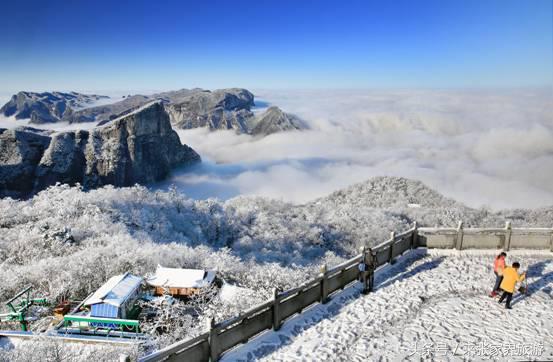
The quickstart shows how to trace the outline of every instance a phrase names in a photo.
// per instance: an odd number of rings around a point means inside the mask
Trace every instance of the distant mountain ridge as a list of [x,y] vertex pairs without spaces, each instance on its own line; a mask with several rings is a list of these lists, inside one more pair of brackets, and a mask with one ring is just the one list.
[[11,99],[0,109],[0,113],[8,117],[13,116],[17,119],[24,119],[29,118],[31,122],[37,124],[58,122],[65,116],[66,112],[87,106],[96,101],[109,98],[108,96],[97,95],[93,94],[83,94],[75,92],[44,92],[40,93],[34,92],[19,92],[11,97]]
[[[186,129],[205,127],[211,130],[233,130],[240,134],[249,134],[259,136],[280,132],[304,129],[308,127],[295,116],[284,112],[276,106],[269,107],[266,111],[256,115],[251,110],[255,106],[254,95],[249,91],[242,88],[219,89],[212,91],[196,88],[164,92],[148,95],[132,95],[114,103],[83,108],[82,104],[90,104],[86,97],[106,97],[83,95],[72,92],[83,99],[78,102],[71,102],[64,97],[59,97],[65,101],[62,112],[46,111],[50,109],[57,109],[48,101],[50,97],[28,96],[29,92],[20,92],[2,108],[2,113],[7,116],[17,113],[16,119],[31,118],[31,123],[46,123],[64,121],[69,123],[94,122],[100,125],[122,116],[153,100],[159,100],[163,102],[170,117],[171,123],[175,128]],[[50,95],[63,93],[55,92],[46,94]],[[35,111],[30,113],[29,108]]]

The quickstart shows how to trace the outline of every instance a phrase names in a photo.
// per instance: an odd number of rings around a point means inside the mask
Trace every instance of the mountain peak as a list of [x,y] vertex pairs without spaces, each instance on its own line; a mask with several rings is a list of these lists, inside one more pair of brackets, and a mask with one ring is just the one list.
[[276,106],[270,106],[265,112],[258,116],[255,122],[255,125],[251,131],[251,135],[266,135],[278,132],[294,130],[299,130],[305,128],[301,121],[296,116],[286,113]]

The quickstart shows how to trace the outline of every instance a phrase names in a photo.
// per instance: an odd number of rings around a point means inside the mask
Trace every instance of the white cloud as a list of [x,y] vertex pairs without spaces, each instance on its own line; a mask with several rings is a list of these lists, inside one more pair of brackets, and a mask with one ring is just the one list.
[[[277,134],[258,139],[228,131],[210,132],[204,129],[180,130],[181,139],[199,152],[205,162],[191,170],[177,170],[171,179],[154,187],[166,187],[172,183],[192,197],[203,198],[212,196],[226,199],[240,194],[264,196],[302,203],[373,176],[390,175],[420,179],[444,194],[476,207],[486,205],[494,208],[547,206],[553,204],[553,97],[550,89],[519,89],[515,90],[343,90],[309,91],[288,90],[276,91],[259,90],[254,92],[259,99],[302,117],[312,127],[309,131]],[[12,119],[0,118],[0,128],[28,122]],[[60,130],[93,126],[57,124],[43,126]]]
[[83,129],[91,129],[95,127],[95,123],[91,122],[69,124],[68,122],[47,123],[39,124],[30,124],[28,119],[15,119],[15,116],[7,117],[0,115],[0,128],[5,128],[9,129],[14,128],[21,126],[26,126],[34,128],[43,129],[48,129],[56,131],[65,131]]
[[216,196],[226,198],[241,194],[266,196],[301,203],[373,176],[384,175],[403,176],[422,180],[443,193],[473,206],[508,207],[533,207],[553,204],[553,106],[550,92],[542,90],[478,91],[444,91],[406,90],[402,91],[261,91],[254,92],[264,100],[302,117],[312,127],[310,131],[276,134],[260,139],[228,132],[209,132],[204,129],[179,131],[182,141],[196,149],[206,162],[189,172],[179,172],[166,184],[173,183],[193,197]]

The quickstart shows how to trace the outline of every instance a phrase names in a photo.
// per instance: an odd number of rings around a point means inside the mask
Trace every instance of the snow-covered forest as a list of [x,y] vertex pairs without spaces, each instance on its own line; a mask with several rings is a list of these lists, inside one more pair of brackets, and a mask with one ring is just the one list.
[[[460,219],[468,226],[503,226],[507,219],[515,226],[547,226],[553,224],[553,208],[493,212],[485,209],[473,209],[440,195],[420,182],[402,178],[378,177],[302,205],[295,205],[270,199],[241,197],[222,202],[216,199],[191,200],[174,190],[167,192],[153,191],[141,186],[122,188],[107,187],[87,192],[76,187],[60,186],[51,187],[25,202],[7,198],[0,201],[0,300],[5,300],[30,283],[36,293],[54,300],[82,300],[112,276],[126,271],[139,275],[153,274],[157,265],[215,270],[227,283],[211,302],[198,306],[199,316],[184,321],[170,333],[157,336],[147,348],[157,348],[198,333],[206,328],[208,320],[212,317],[219,321],[271,297],[273,287],[290,288],[316,274],[323,263],[333,265],[356,253],[362,245],[373,245],[387,238],[390,232],[408,229],[415,220],[422,226],[455,226]],[[19,348],[3,352],[10,360]]]

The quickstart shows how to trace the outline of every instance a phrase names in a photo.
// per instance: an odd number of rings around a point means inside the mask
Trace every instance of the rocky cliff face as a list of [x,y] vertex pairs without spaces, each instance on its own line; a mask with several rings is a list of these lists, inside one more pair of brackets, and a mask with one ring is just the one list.
[[153,100],[150,97],[141,95],[135,95],[127,97],[119,102],[87,108],[75,111],[71,110],[65,113],[62,120],[70,123],[93,122],[100,124],[102,124],[127,114]]
[[20,128],[12,130],[0,130],[0,196],[24,197],[59,182],[72,185],[78,183],[88,189],[110,184],[117,186],[126,186],[138,183],[148,183],[164,179],[175,166],[195,163],[200,161],[199,155],[189,147],[181,144],[177,134],[171,127],[168,115],[161,102],[152,102],[128,114],[90,131],[73,131],[56,133],[28,128]]
[[8,117],[13,115],[17,119],[25,119],[30,118],[30,122],[35,124],[56,122],[61,120],[67,112],[73,109],[81,108],[94,102],[109,97],[97,95],[82,94],[74,92],[67,93],[57,92],[46,92],[42,93],[26,92],[20,92],[15,95],[0,109],[0,113]]
[[0,196],[17,196],[25,195],[33,189],[36,168],[42,157],[50,142],[49,132],[39,130],[31,128],[20,128],[11,130],[0,129]]
[[226,89],[224,90],[217,90],[213,92],[205,91],[196,92],[185,97],[178,102],[171,103],[168,107],[168,111],[171,117],[172,123],[178,128],[188,129],[202,127],[207,127],[212,130],[227,129],[233,129],[240,133],[248,133],[248,119],[252,118],[253,114],[250,109],[254,104],[254,95],[245,89]]

